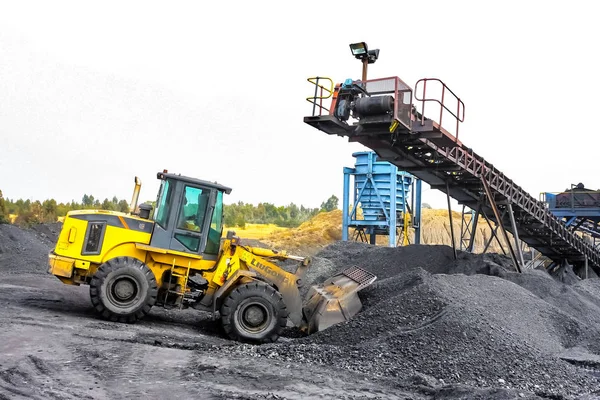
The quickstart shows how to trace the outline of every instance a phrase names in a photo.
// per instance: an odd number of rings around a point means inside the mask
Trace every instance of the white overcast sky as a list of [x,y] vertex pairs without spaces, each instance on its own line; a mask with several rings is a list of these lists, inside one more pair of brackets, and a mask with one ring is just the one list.
[[[595,146],[599,143],[600,76],[598,7],[594,1],[304,1],[296,2],[239,1],[191,2],[113,1],[0,1],[0,188],[8,198],[80,200],[85,192],[99,198],[130,198],[136,174],[143,180],[142,200],[154,199],[157,186],[155,173],[163,169],[221,183],[234,189],[227,202],[298,204],[315,207],[334,193],[342,200],[342,167],[354,165],[353,152],[365,149],[338,136],[331,137],[302,123],[312,109],[305,99],[313,90],[305,78],[316,75],[332,77],[336,81],[360,78],[361,64],[350,55],[348,43],[363,41],[381,50],[379,61],[369,68],[369,78],[397,76],[412,86],[420,77],[442,78],[467,106],[459,138],[536,198],[543,191],[561,191],[578,181],[595,190],[600,188]],[[445,207],[445,196],[424,184],[424,200],[436,208]]]

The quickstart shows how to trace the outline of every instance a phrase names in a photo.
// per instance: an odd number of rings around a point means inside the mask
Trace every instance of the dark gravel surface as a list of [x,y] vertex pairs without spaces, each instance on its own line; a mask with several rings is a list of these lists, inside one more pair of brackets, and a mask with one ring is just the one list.
[[[600,279],[581,281],[572,276],[568,285],[551,277],[544,271],[530,270],[520,274],[513,272],[509,258],[498,255],[478,255],[459,253],[458,260],[454,260],[452,249],[446,246],[410,246],[402,248],[385,248],[350,242],[338,242],[327,247],[313,258],[313,272],[307,275],[306,281],[318,282],[332,273],[353,265],[358,265],[376,274],[379,279],[375,284],[361,292],[363,311],[351,320],[310,336],[262,346],[229,345],[223,351],[247,354],[291,362],[324,365],[356,372],[378,379],[390,380],[402,388],[411,387],[415,376],[425,377],[422,386],[439,398],[459,398],[461,392],[475,394],[480,390],[508,390],[495,393],[493,398],[531,396],[545,398],[600,398],[600,359],[598,350],[600,337]],[[480,398],[492,398],[490,392],[477,394]]]
[[[567,270],[558,280],[541,271],[514,272],[508,257],[459,253],[459,259],[454,261],[452,249],[446,246],[373,247],[367,244],[338,242],[327,247],[314,257],[312,266],[305,278],[306,288],[354,264],[371,271],[379,277],[375,284],[359,293],[364,307],[352,320],[307,337],[291,329],[277,343],[259,346],[234,343],[223,338],[218,327],[203,314],[188,310],[182,312],[154,309],[146,321],[131,326],[96,320],[84,287],[67,287],[46,274],[47,253],[53,246],[60,225],[40,226],[27,230],[0,224],[0,276],[0,296],[8,306],[0,314],[0,399],[4,393],[35,393],[60,398],[126,398],[130,394],[162,398],[169,393],[182,397],[185,393],[217,399],[285,399],[308,398],[341,399],[600,399],[600,279],[580,280]],[[92,371],[97,384],[87,397],[81,384]],[[14,378],[26,374],[28,384]]]

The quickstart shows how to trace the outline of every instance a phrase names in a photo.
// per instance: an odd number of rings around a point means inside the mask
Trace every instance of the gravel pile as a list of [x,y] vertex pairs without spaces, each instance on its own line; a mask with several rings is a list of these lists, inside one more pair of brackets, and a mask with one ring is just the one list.
[[304,280],[314,283],[349,266],[358,265],[376,274],[379,281],[361,292],[363,311],[351,320],[310,336],[259,346],[239,345],[227,346],[224,351],[277,359],[289,362],[315,363],[363,373],[376,379],[392,379],[399,387],[414,386],[414,376],[426,377],[424,386],[435,392],[448,385],[464,385],[468,387],[505,389],[519,394],[553,398],[567,398],[594,392],[600,397],[600,345],[600,280],[594,279],[567,284],[553,278],[543,271],[513,272],[509,258],[498,255],[478,255],[459,253],[458,260],[454,260],[452,249],[446,246],[415,246],[387,248],[352,242],[338,242],[329,246],[314,257],[312,271]]
[[60,231],[60,224],[49,224],[36,226],[31,229],[22,229],[16,226],[7,224],[0,224],[0,271],[7,273],[46,273],[47,259],[48,252],[55,246],[56,240]]

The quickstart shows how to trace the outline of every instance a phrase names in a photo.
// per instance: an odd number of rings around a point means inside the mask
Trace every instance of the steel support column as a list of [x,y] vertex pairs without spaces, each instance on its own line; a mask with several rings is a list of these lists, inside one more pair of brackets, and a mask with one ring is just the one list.
[[[397,214],[397,208],[396,197],[397,193],[398,169],[397,167],[392,165],[390,169],[390,176],[389,174],[390,184],[390,213],[388,221],[390,225],[388,228],[388,243],[389,247],[395,247],[396,245],[397,225],[398,227]],[[404,183],[404,179],[402,179],[402,183]],[[405,203],[405,199],[403,199],[404,205]],[[405,193],[403,191],[403,196]]]
[[415,200],[415,203],[413,209],[414,210],[413,225],[415,231],[415,235],[414,244],[421,244],[421,227],[422,205],[421,193],[422,189],[422,183],[421,179],[416,179],[416,191],[413,191],[412,195]]
[[[473,252],[473,248],[474,248],[477,225],[481,208],[481,203],[478,203],[476,211],[467,206],[463,205],[461,224],[460,250],[464,250],[468,252]],[[471,216],[469,221],[467,221],[466,216],[470,214]],[[470,212],[465,212],[466,208],[470,208]]]
[[[502,243],[499,238],[497,234],[497,231],[499,227],[499,225],[493,226],[492,225],[486,213],[482,211],[482,214],[489,227],[491,232],[491,236],[485,245],[483,250],[482,253],[485,253],[491,244],[492,240],[495,238],[502,251],[503,254],[506,255],[506,252]],[[500,218],[503,218],[505,214],[505,212],[504,211]]]
[[[343,182],[343,200],[342,209],[343,213],[342,228],[342,241],[348,241],[350,210],[349,212],[350,174],[355,170],[352,168],[344,167],[343,171],[344,175]],[[357,206],[357,204],[353,204],[354,210]],[[354,199],[354,203],[356,203],[356,199]]]
[[494,199],[489,186],[484,176],[482,174],[481,179],[487,197],[495,216],[498,225],[505,241],[509,249],[510,255],[516,270],[520,273],[521,269],[513,248],[511,244],[499,213],[495,199]]
[[457,253],[455,241],[455,237],[453,224],[453,220],[451,206],[450,197],[449,193],[450,193],[448,180],[447,182],[446,180],[446,186],[447,202],[448,206],[449,218],[451,237],[452,247],[453,251],[454,259],[457,259]]
[[513,209],[510,203],[508,203],[507,208],[510,220],[513,233],[513,237],[515,242],[515,247],[517,248],[521,267],[524,267],[525,265],[519,238],[517,226],[515,221]]

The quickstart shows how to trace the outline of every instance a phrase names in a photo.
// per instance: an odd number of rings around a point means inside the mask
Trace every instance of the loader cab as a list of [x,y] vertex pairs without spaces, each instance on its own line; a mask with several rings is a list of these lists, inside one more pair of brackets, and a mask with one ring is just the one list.
[[206,259],[216,259],[220,246],[223,224],[223,194],[232,192],[230,188],[214,183],[184,176],[162,172],[156,175],[162,181],[158,195],[154,215],[155,222],[151,239],[150,246],[184,252],[202,256]]

